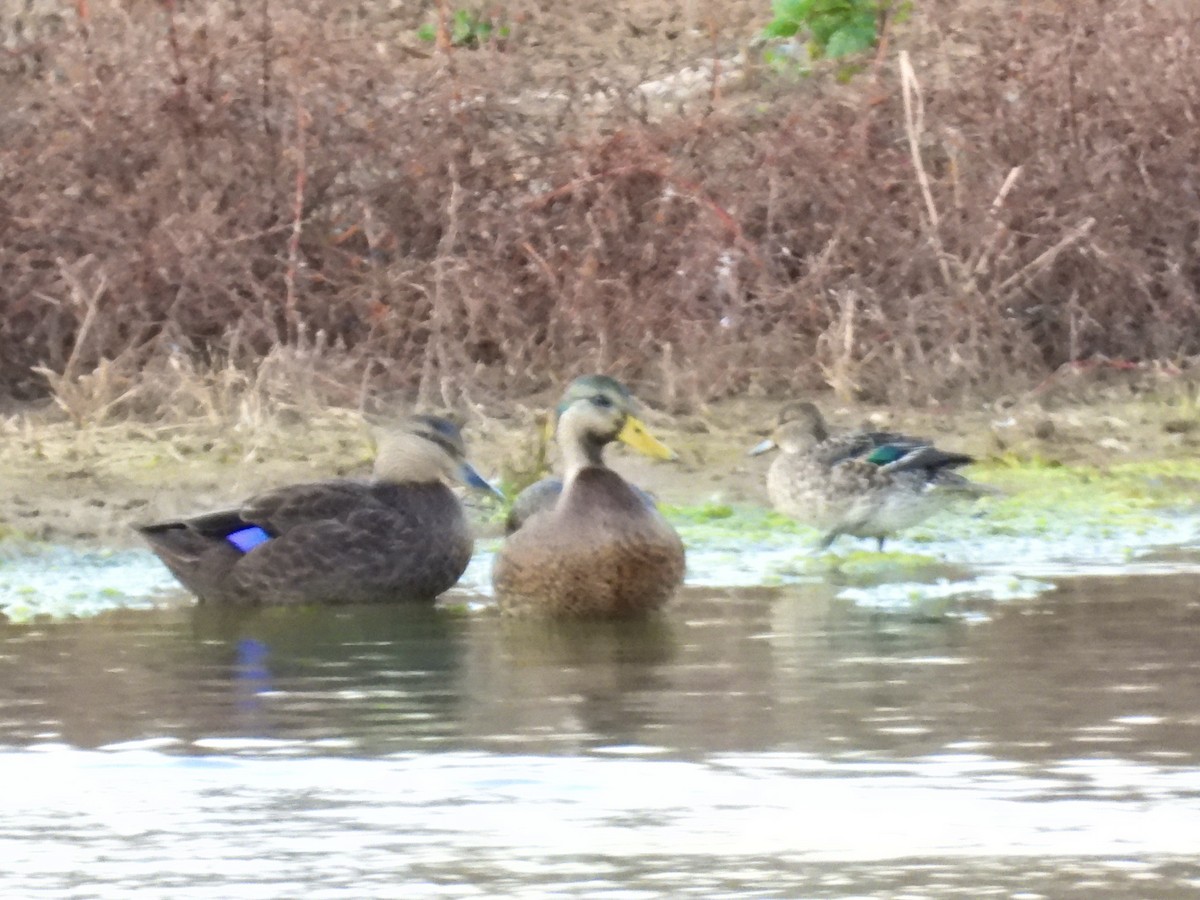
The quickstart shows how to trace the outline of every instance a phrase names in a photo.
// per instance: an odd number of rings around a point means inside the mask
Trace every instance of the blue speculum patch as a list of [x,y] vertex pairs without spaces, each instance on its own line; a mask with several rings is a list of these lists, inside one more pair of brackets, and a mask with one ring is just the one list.
[[269,540],[271,536],[262,528],[258,526],[249,526],[226,535],[226,539],[239,550],[244,553],[248,552],[255,547]]

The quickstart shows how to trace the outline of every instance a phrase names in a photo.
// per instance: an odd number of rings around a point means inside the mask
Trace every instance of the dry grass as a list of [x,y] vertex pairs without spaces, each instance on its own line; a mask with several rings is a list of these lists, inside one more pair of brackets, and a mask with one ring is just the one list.
[[94,2],[6,56],[0,175],[0,389],[20,398],[52,395],[74,422],[195,415],[254,417],[254,405],[363,407],[370,396],[398,392],[428,405],[456,407],[541,390],[581,370],[600,369],[629,378],[647,398],[681,410],[730,394],[832,387],[843,396],[917,403],[1030,386],[1065,363],[1093,358],[1179,361],[1200,353],[1200,130],[1199,9],[1188,3],[1067,1],[1023,4],[998,16],[992,3],[919,0],[917,19],[894,36],[878,67],[849,86],[764,76],[755,85],[702,91],[674,112],[648,106],[637,81],[735,50],[758,3],[702,5],[669,52],[585,78],[579,68],[604,42],[602,7],[576,6],[575,31],[556,41],[555,19],[533,0],[507,6],[515,31],[506,48],[441,55],[411,39],[424,11],[399,20],[322,0],[282,4]]

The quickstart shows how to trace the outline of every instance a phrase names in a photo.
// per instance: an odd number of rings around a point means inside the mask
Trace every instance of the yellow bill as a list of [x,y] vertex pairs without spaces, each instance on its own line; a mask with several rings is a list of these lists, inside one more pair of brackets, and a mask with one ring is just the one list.
[[616,438],[633,449],[651,458],[669,460],[677,458],[677,454],[651,434],[640,420],[633,416],[627,416],[623,428]]

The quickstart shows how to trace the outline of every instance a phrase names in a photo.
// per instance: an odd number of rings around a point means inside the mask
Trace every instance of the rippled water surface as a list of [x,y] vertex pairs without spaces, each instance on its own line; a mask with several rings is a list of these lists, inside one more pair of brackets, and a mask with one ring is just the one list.
[[551,626],[505,621],[486,612],[363,608],[223,612],[200,608],[112,611],[79,621],[0,627],[0,752],[6,784],[0,804],[0,894],[6,897],[457,897],[486,896],[1021,897],[1186,896],[1200,893],[1200,597],[1194,575],[1064,579],[1028,599],[989,603],[983,615],[920,621],[863,608],[823,581],[753,589],[689,589],[659,621],[619,625]]

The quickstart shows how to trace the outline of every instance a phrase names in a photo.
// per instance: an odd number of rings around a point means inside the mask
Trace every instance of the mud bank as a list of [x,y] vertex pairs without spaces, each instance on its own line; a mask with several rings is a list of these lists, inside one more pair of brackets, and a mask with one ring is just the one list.
[[[123,549],[138,544],[132,525],[233,504],[254,493],[288,483],[368,473],[373,450],[372,427],[355,411],[324,411],[307,416],[290,413],[245,425],[202,421],[158,426],[133,422],[78,429],[45,410],[25,410],[0,421],[0,539]],[[1193,506],[1200,497],[1200,414],[1180,400],[1114,400],[1110,396],[1081,403],[1015,406],[988,404],[970,408],[899,411],[821,400],[832,423],[841,428],[867,424],[929,435],[941,445],[975,454],[979,461],[969,474],[1004,489],[1005,496],[990,504],[991,525],[1012,532],[1051,533],[1059,522],[1072,517],[1111,521],[1114,527],[1137,527],[1153,521],[1158,509]],[[655,463],[614,448],[609,461],[627,477],[653,492],[663,504],[703,518],[715,508],[768,506],[763,478],[770,459],[747,458],[746,452],[772,424],[779,399],[728,400],[684,417],[647,411],[649,425],[680,454],[677,463]],[[512,490],[535,477],[539,452],[539,405],[533,402],[501,418],[478,413],[465,421],[469,454],[480,469]],[[482,535],[494,534],[501,509],[485,505],[476,509]],[[790,526],[778,516],[762,527],[777,531]]]

